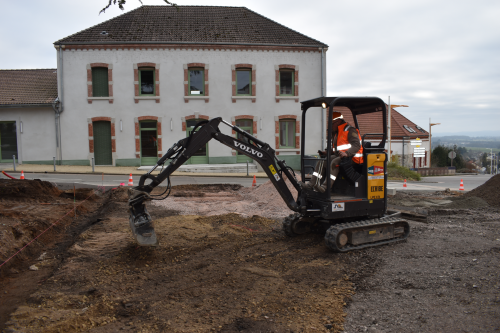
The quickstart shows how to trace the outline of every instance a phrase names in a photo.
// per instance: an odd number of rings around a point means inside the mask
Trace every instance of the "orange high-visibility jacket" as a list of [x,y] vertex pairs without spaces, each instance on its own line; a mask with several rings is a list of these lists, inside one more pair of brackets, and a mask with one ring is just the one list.
[[[349,138],[348,136],[349,130],[352,126],[346,123],[338,126],[337,143],[337,151],[347,151],[352,146],[349,142]],[[360,148],[355,154],[352,158],[352,161],[358,164],[363,164],[363,148],[360,144]],[[361,138],[358,130],[353,127],[356,131],[361,145]]]

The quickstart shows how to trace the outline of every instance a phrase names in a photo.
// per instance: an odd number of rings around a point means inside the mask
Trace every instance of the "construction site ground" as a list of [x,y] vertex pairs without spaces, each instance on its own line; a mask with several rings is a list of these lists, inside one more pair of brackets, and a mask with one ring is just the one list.
[[407,208],[408,212],[425,210],[426,214],[405,215],[410,219],[411,233],[406,242],[342,254],[331,253],[323,244],[323,235],[311,234],[288,239],[281,230],[281,220],[290,213],[270,182],[253,188],[243,188],[237,185],[185,185],[174,187],[169,199],[148,203],[159,238],[159,246],[155,248],[137,247],[128,228],[127,189],[121,187],[105,192],[89,189],[61,191],[50,183],[33,180],[0,180],[0,330],[11,332],[339,332],[488,332],[500,330],[500,176],[495,176],[483,185],[465,194],[453,191],[427,193],[399,192],[388,200],[390,205]]

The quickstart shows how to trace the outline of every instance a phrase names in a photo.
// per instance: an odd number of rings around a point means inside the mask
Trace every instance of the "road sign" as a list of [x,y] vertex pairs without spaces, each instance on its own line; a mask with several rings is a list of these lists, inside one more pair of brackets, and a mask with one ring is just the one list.
[[422,144],[422,140],[413,140],[409,142],[412,144],[410,145],[415,145],[417,146]]
[[456,157],[456,153],[454,151],[450,151],[448,155],[448,156],[450,159],[454,159]]
[[414,154],[414,157],[425,157],[425,154]]
[[423,147],[414,147],[414,149],[413,147],[414,151],[425,151],[425,148]]

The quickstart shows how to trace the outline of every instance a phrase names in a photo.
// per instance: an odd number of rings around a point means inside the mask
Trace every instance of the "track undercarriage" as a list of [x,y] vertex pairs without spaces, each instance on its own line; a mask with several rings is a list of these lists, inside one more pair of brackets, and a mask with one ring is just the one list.
[[390,215],[385,217],[333,224],[332,221],[303,217],[298,212],[285,218],[283,222],[283,229],[286,235],[291,236],[298,236],[316,230],[321,231],[326,229],[325,236],[325,243],[327,247],[335,252],[344,252],[393,243],[405,240],[409,236],[410,230],[408,222],[402,218]]

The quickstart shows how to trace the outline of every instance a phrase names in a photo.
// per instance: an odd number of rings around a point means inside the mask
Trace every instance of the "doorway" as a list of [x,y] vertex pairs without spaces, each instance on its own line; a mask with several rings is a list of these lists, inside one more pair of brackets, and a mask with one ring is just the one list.
[[94,156],[96,165],[112,165],[112,155],[111,132],[111,123],[108,121],[97,121],[93,123],[94,149]]
[[140,121],[140,141],[141,151],[141,165],[155,165],[158,160],[158,149],[157,126],[157,122],[149,120],[147,121]]
[[13,155],[15,155],[17,160],[19,158],[17,148],[17,143],[16,122],[12,121],[13,122],[0,122],[0,162],[13,162]]

